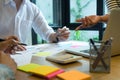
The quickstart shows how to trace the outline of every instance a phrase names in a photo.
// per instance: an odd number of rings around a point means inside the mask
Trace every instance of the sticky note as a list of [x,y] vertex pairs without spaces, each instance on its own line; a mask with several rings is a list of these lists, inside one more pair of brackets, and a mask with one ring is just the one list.
[[56,71],[52,73],[51,73],[46,76],[47,79],[50,79],[56,76],[56,75],[64,72],[65,71],[61,69]]
[[38,52],[33,56],[48,56],[52,54],[49,52]]
[[72,70],[65,72],[57,75],[57,77],[58,77],[64,80],[91,80],[91,76],[89,75],[76,70]]
[[52,66],[42,65],[44,66],[40,66],[36,68],[29,70],[29,72],[35,74],[43,76],[47,76],[49,74],[54,72],[58,70],[60,70],[60,69]]
[[25,72],[29,72],[29,70],[36,68],[40,66],[39,64],[29,63],[31,64],[27,64],[22,66],[18,66],[18,68],[17,69]]

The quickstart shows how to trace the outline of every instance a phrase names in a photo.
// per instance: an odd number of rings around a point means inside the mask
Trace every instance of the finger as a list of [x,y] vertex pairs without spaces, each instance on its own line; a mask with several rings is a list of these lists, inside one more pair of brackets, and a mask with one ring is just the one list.
[[82,28],[86,28],[87,25],[86,18],[82,18],[82,23],[80,27],[82,30]]
[[27,49],[25,47],[21,45],[17,45],[17,50],[19,51],[23,51]]
[[89,26],[89,21],[87,17],[85,17],[85,22],[86,20],[85,26]]
[[57,37],[59,37],[66,36],[64,35],[69,35],[70,33],[70,31],[65,31],[61,33],[60,36]]
[[76,19],[76,22],[82,22],[82,18],[80,19]]
[[62,36],[66,33],[69,33],[69,28],[65,28],[67,27],[65,26],[61,29],[60,27],[57,31],[57,36]]
[[94,24],[92,20],[90,19],[92,18],[86,17],[88,18],[88,22],[90,26]]
[[69,27],[68,29],[65,25],[61,30],[61,32],[69,31]]
[[20,45],[16,45],[18,46],[14,46],[14,51],[22,51],[26,50],[25,47],[24,47]]
[[4,52],[8,54],[12,54],[14,51],[13,47],[8,47]]
[[84,28],[82,24],[76,28],[75,27],[75,31],[79,30],[83,28]]
[[19,39],[15,36],[10,36],[5,39],[13,39],[17,41],[19,41]]
[[85,27],[87,27],[91,24],[89,18],[87,17],[85,17]]

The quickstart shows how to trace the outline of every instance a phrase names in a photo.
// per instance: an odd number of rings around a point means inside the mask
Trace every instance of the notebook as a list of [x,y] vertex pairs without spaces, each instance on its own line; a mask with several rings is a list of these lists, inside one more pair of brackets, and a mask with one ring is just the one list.
[[[112,37],[113,38],[111,52],[111,56],[114,56],[120,54],[120,9],[119,8],[117,9],[113,9],[110,14],[108,24],[107,22],[107,26],[104,33],[102,41],[105,41],[111,38]],[[74,54],[79,55],[86,57],[87,57],[91,56],[89,54],[89,47],[90,49],[89,45],[85,46],[80,46],[77,48],[73,48],[71,47],[66,49],[66,51]]]

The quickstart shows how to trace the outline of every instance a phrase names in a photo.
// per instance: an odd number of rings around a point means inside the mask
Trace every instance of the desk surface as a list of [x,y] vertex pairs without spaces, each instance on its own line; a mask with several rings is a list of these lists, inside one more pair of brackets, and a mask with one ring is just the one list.
[[[65,65],[62,65],[55,63],[45,60],[45,58],[43,58],[33,57],[31,62],[36,63],[43,65],[50,65],[64,69],[65,71],[73,69],[76,69],[80,71],[88,74],[92,76],[92,80],[119,80],[120,74],[119,70],[120,72],[120,63],[119,65],[120,60],[120,56],[114,56],[116,57],[112,57],[111,62],[111,72],[109,73],[90,73],[89,70],[89,63],[88,59],[79,60],[78,62],[73,63]],[[43,80],[45,79],[40,79],[40,78],[35,76],[31,76],[26,73],[19,71],[17,71],[16,76],[16,80],[24,80],[22,79],[27,80]],[[56,78],[54,79],[52,80],[60,80]]]
[[[76,69],[80,71],[88,74],[92,76],[92,80],[119,80],[120,74],[120,63],[119,65],[120,60],[120,56],[116,56],[111,58],[111,72],[109,73],[90,73],[89,70],[89,60],[87,58],[83,58],[83,59],[76,62],[65,65],[63,65],[52,62],[46,60],[45,57],[40,57],[42,58],[35,56],[33,56],[31,60],[32,63],[36,63],[42,65],[48,65],[57,67],[65,70],[66,71],[73,69]],[[24,80],[22,79],[27,80],[43,80],[45,79],[40,79],[42,78],[36,76],[32,76],[24,72],[18,70],[16,73],[16,80]],[[53,78],[55,79],[51,79],[54,80],[61,80],[57,78]]]

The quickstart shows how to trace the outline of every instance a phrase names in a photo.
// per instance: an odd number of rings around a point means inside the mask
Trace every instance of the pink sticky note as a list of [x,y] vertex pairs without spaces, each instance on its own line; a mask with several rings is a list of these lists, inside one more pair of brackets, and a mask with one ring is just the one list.
[[61,69],[48,75],[46,77],[48,80],[56,76],[56,75],[61,73],[65,71]]

